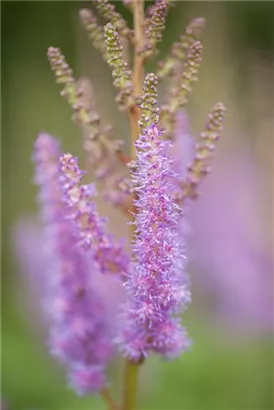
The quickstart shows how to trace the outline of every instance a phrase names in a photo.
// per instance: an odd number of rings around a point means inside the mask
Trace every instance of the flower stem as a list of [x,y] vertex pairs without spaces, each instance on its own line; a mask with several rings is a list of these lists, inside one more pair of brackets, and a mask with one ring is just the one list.
[[130,360],[126,360],[125,364],[124,387],[125,385],[123,401],[122,410],[133,410],[135,409],[136,399],[137,390],[139,365]]
[[[140,55],[138,51],[143,48],[145,42],[144,25],[145,18],[144,5],[144,0],[133,0],[132,5],[134,24],[134,31],[135,35],[134,48],[133,79],[133,89],[134,97],[138,98],[141,96],[142,92],[144,77],[144,58]],[[134,410],[136,400],[139,364],[127,359],[125,362],[124,386],[122,410]],[[131,127],[131,156],[132,160],[136,160],[136,154],[135,143],[138,138],[140,130],[138,123],[140,116],[140,108],[135,104],[129,112]],[[134,240],[134,230],[132,227],[131,234],[131,239]],[[136,213],[133,204],[132,206],[134,213]]]
[[144,0],[134,0],[133,3],[134,25],[135,39],[134,66],[133,76],[134,90],[135,96],[139,96],[142,92],[143,81],[144,73],[144,60],[143,56],[139,54],[139,50],[143,48],[145,40],[144,31]]
[[[142,95],[142,91],[144,76],[144,58],[140,55],[138,51],[143,48],[145,40],[144,31],[144,0],[134,0],[132,4],[133,8],[134,26],[135,37],[134,48],[134,56],[133,79],[133,88],[134,96],[138,98]],[[140,131],[139,127],[138,122],[140,115],[140,109],[135,105],[131,108],[130,117],[132,136],[132,145],[131,143],[132,151],[132,159],[134,160],[136,157],[135,142],[138,138],[139,132]]]
[[107,404],[108,410],[119,410],[119,408],[115,402],[109,389],[107,388],[101,391],[101,396]]

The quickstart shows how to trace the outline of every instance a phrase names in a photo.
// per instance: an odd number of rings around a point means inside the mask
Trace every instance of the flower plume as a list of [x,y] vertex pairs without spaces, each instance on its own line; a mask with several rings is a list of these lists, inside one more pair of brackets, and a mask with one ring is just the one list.
[[34,159],[37,165],[36,182],[40,188],[40,198],[43,221],[46,225],[44,231],[44,240],[50,262],[47,270],[44,274],[47,290],[47,295],[44,302],[51,320],[50,336],[49,343],[51,352],[68,370],[69,381],[79,394],[100,391],[106,384],[105,367],[110,358],[112,350],[102,300],[92,289],[92,271],[96,269],[92,261],[83,256],[77,246],[78,236],[71,221],[68,217],[68,210],[62,199],[62,193],[59,187],[59,158],[60,152],[58,143],[48,134],[40,134],[35,145]]
[[161,133],[155,125],[151,125],[145,130],[136,143],[138,168],[133,174],[133,179],[136,185],[135,189],[138,194],[138,199],[134,202],[137,210],[136,219],[136,238],[133,248],[135,259],[131,273],[127,279],[126,286],[129,297],[123,311],[123,325],[119,342],[125,355],[131,359],[137,361],[147,356],[150,350],[154,351],[167,357],[177,356],[180,352],[188,347],[189,343],[185,330],[181,327],[180,322],[176,317],[187,305],[190,300],[190,293],[183,273],[185,257],[183,250],[184,246],[178,234],[178,223],[181,211],[173,199],[172,193],[176,186],[177,175],[173,169],[173,160],[167,156],[166,152],[171,143],[161,139]]

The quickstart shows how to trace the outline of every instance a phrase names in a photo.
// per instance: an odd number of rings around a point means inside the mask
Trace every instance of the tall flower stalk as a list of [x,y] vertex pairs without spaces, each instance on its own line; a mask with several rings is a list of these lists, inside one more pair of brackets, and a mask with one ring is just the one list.
[[[70,386],[79,394],[100,393],[110,409],[134,410],[136,406],[139,369],[153,353],[171,360],[190,348],[191,342],[180,318],[191,299],[189,280],[186,270],[187,254],[181,220],[184,216],[185,200],[197,198],[199,184],[208,172],[214,149],[222,127],[225,110],[223,103],[216,104],[197,143],[196,155],[183,176],[176,172],[181,167],[173,150],[174,129],[181,111],[188,101],[192,86],[196,81],[202,57],[202,45],[198,38],[205,23],[203,17],[193,20],[165,60],[159,64],[158,75],[145,72],[145,61],[157,57],[157,48],[163,36],[168,12],[173,3],[167,0],[159,0],[145,10],[144,0],[123,1],[132,12],[134,25],[132,29],[108,0],[96,0],[95,4],[99,17],[87,9],[80,10],[80,18],[94,44],[110,67],[114,86],[117,90],[116,103],[128,117],[131,133],[131,153],[125,153],[112,125],[106,125],[97,111],[91,83],[86,79],[76,80],[62,52],[56,46],[48,49],[49,62],[59,84],[63,86],[62,94],[73,110],[73,119],[82,129],[84,138],[83,145],[93,169],[93,177],[104,186],[104,197],[126,214],[130,228],[130,252],[108,232],[107,219],[100,216],[96,204],[96,182],[83,184],[83,178],[92,178],[88,171],[80,169],[77,158],[70,153],[60,154],[57,142],[50,136],[40,135],[36,143],[35,156],[37,167],[36,180],[40,188],[40,201],[50,268],[44,270],[49,278],[48,299],[51,314],[50,347],[52,353],[67,369]],[[123,389],[121,407],[114,402],[107,373],[109,361],[120,350],[125,360]],[[103,281],[110,277],[125,289],[125,295],[117,303],[117,312],[109,316],[110,296],[105,301],[96,285],[97,278],[101,276]],[[163,103],[159,102],[157,90],[159,79],[168,81],[169,86]],[[124,50],[133,47],[133,61],[131,65]]]

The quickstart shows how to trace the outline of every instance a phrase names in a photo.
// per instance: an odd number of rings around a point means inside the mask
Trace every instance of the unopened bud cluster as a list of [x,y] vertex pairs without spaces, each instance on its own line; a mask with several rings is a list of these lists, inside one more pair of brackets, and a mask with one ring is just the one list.
[[164,61],[160,61],[159,64],[158,77],[162,78],[167,75],[172,74],[177,74],[180,69],[182,63],[184,63],[187,57],[188,51],[194,42],[197,41],[202,31],[205,26],[205,18],[197,18],[192,20],[185,30],[185,31],[180,37],[179,41],[174,43],[172,47],[170,55]]
[[143,89],[144,93],[141,98],[141,102],[140,106],[141,110],[141,116],[139,124],[142,129],[149,127],[153,124],[157,124],[159,120],[159,114],[160,110],[158,107],[157,95],[157,91],[158,79],[156,75],[152,73],[146,75],[144,82],[144,87]]
[[202,45],[200,41],[196,41],[191,44],[188,50],[188,52],[184,66],[184,68],[181,73],[176,72],[175,76],[176,80],[170,90],[168,97],[168,102],[163,106],[162,117],[163,126],[168,130],[169,138],[174,131],[174,123],[176,116],[179,110],[184,108],[188,101],[188,96],[192,90],[191,85],[199,80],[197,76],[200,64],[202,60]]
[[127,38],[131,38],[132,34],[132,30],[128,27],[127,23],[119,13],[115,10],[115,6],[108,1],[106,0],[98,0],[94,2],[96,6],[98,11],[106,21],[111,22],[120,35],[125,37]]
[[143,48],[139,50],[139,53],[145,57],[145,58],[154,56],[157,52],[156,46],[162,39],[162,34],[165,28],[165,22],[168,11],[169,4],[167,0],[160,0],[155,3],[149,10],[149,20],[147,23],[147,27],[145,33],[146,40]]
[[89,9],[81,9],[80,12],[80,18],[89,36],[89,37],[93,42],[94,47],[100,51],[104,59],[107,59],[106,53],[106,49],[104,41],[103,30],[102,26],[98,24],[95,14]]
[[210,171],[210,163],[214,152],[216,148],[216,142],[219,138],[222,130],[224,117],[226,112],[225,106],[221,103],[217,103],[210,114],[207,121],[205,129],[200,136],[201,140],[202,141],[196,144],[196,154],[192,163],[188,167],[187,177],[182,181],[181,186],[183,189],[183,194],[185,198],[196,198],[198,194],[197,192],[197,188],[200,182]]
[[119,40],[119,35],[114,26],[109,22],[104,28],[104,33],[108,56],[108,62],[112,70],[112,74],[114,81],[113,83],[115,87],[119,89],[119,93],[116,99],[121,108],[126,110],[131,108],[134,104],[134,99],[132,98],[133,92],[133,87],[131,79],[132,72],[128,68],[128,64],[123,58],[123,48]]

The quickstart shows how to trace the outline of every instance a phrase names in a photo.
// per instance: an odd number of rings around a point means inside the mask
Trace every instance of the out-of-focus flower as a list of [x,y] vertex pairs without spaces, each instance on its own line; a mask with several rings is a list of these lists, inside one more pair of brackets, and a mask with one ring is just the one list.
[[23,318],[27,321],[29,327],[36,333],[44,333],[45,327],[45,318],[40,309],[35,309],[32,307],[41,305],[41,301],[45,296],[44,276],[49,266],[49,261],[43,245],[43,238],[41,226],[39,226],[38,221],[33,218],[27,218],[19,220],[13,229],[12,236],[13,246],[15,250],[16,258],[20,265],[20,272],[22,275],[20,278],[21,285],[20,290],[15,286],[16,297],[20,310],[24,312]]
[[[191,232],[187,237],[187,243],[190,250],[190,259],[193,269],[194,283],[216,301],[215,309],[218,316],[238,332],[243,333],[249,330],[265,331],[273,327],[273,298],[272,294],[273,268],[273,259],[269,245],[263,247],[259,244],[262,240],[255,231],[260,219],[260,202],[262,197],[258,194],[263,177],[254,158],[248,155],[246,147],[238,145],[236,149],[228,154],[223,153],[216,157],[212,172],[207,179],[201,184],[199,200],[195,201],[186,201],[184,208],[188,218],[182,218],[181,225],[182,232]],[[193,161],[195,154],[195,140],[191,135],[187,121],[186,114],[182,113],[178,118],[173,151],[180,175],[184,178],[186,174],[188,165]],[[185,219],[187,219],[190,229],[186,229]]]
[[5,400],[1,400],[0,405],[0,410],[9,410],[9,408],[10,408],[6,402],[3,401]]
[[[17,300],[27,309],[27,314],[24,315],[34,331],[40,330],[44,333],[47,326],[45,318],[41,309],[35,309],[32,307],[41,305],[41,300],[44,300],[47,293],[47,287],[44,286],[51,278],[47,275],[50,265],[50,254],[45,252],[45,244],[43,230],[42,226],[35,220],[31,218],[20,219],[14,228],[12,237],[15,248],[16,257],[20,265],[20,269],[22,272],[22,277],[20,291],[17,296]],[[113,274],[102,274],[96,270],[92,272],[93,283],[92,284],[93,289],[98,293],[103,300],[107,314],[106,317],[113,334],[116,327],[115,319],[119,306],[123,301],[125,297],[125,291],[120,280]]]
[[[273,303],[272,292],[273,258],[268,245],[262,249],[258,242],[262,242],[262,238],[256,237],[256,226],[260,217],[260,197],[258,193],[260,189],[260,175],[257,163],[240,150],[224,158],[214,164],[212,173],[201,189],[202,194],[197,203],[193,204],[190,214],[190,219],[193,229],[193,235],[191,241],[191,246],[197,271],[203,273],[199,280],[204,283],[203,278],[207,278],[207,284],[215,294],[218,312],[228,320],[232,325],[236,325],[244,331],[257,330],[265,331],[273,326]],[[201,215],[206,214],[206,218]]]
[[174,168],[177,173],[181,179],[185,178],[187,171],[187,167],[193,159],[195,155],[195,141],[191,132],[190,123],[189,118],[186,111],[181,111],[176,118],[176,131],[174,135],[172,147],[171,145],[169,154],[174,158]]
[[48,292],[45,298],[45,303],[50,319],[50,338],[49,342],[51,353],[59,359],[68,369],[70,382],[79,394],[98,391],[106,386],[105,368],[112,354],[111,339],[109,335],[104,304],[102,299],[92,286],[93,278],[93,273],[96,269],[93,259],[82,254],[77,246],[78,236],[66,205],[62,199],[62,193],[59,186],[60,182],[59,160],[60,152],[58,144],[50,135],[44,133],[39,135],[35,147],[34,159],[37,165],[36,182],[40,187],[40,193],[39,197],[42,211],[42,219],[45,225],[44,232],[44,245],[49,263],[45,268],[44,275]]

